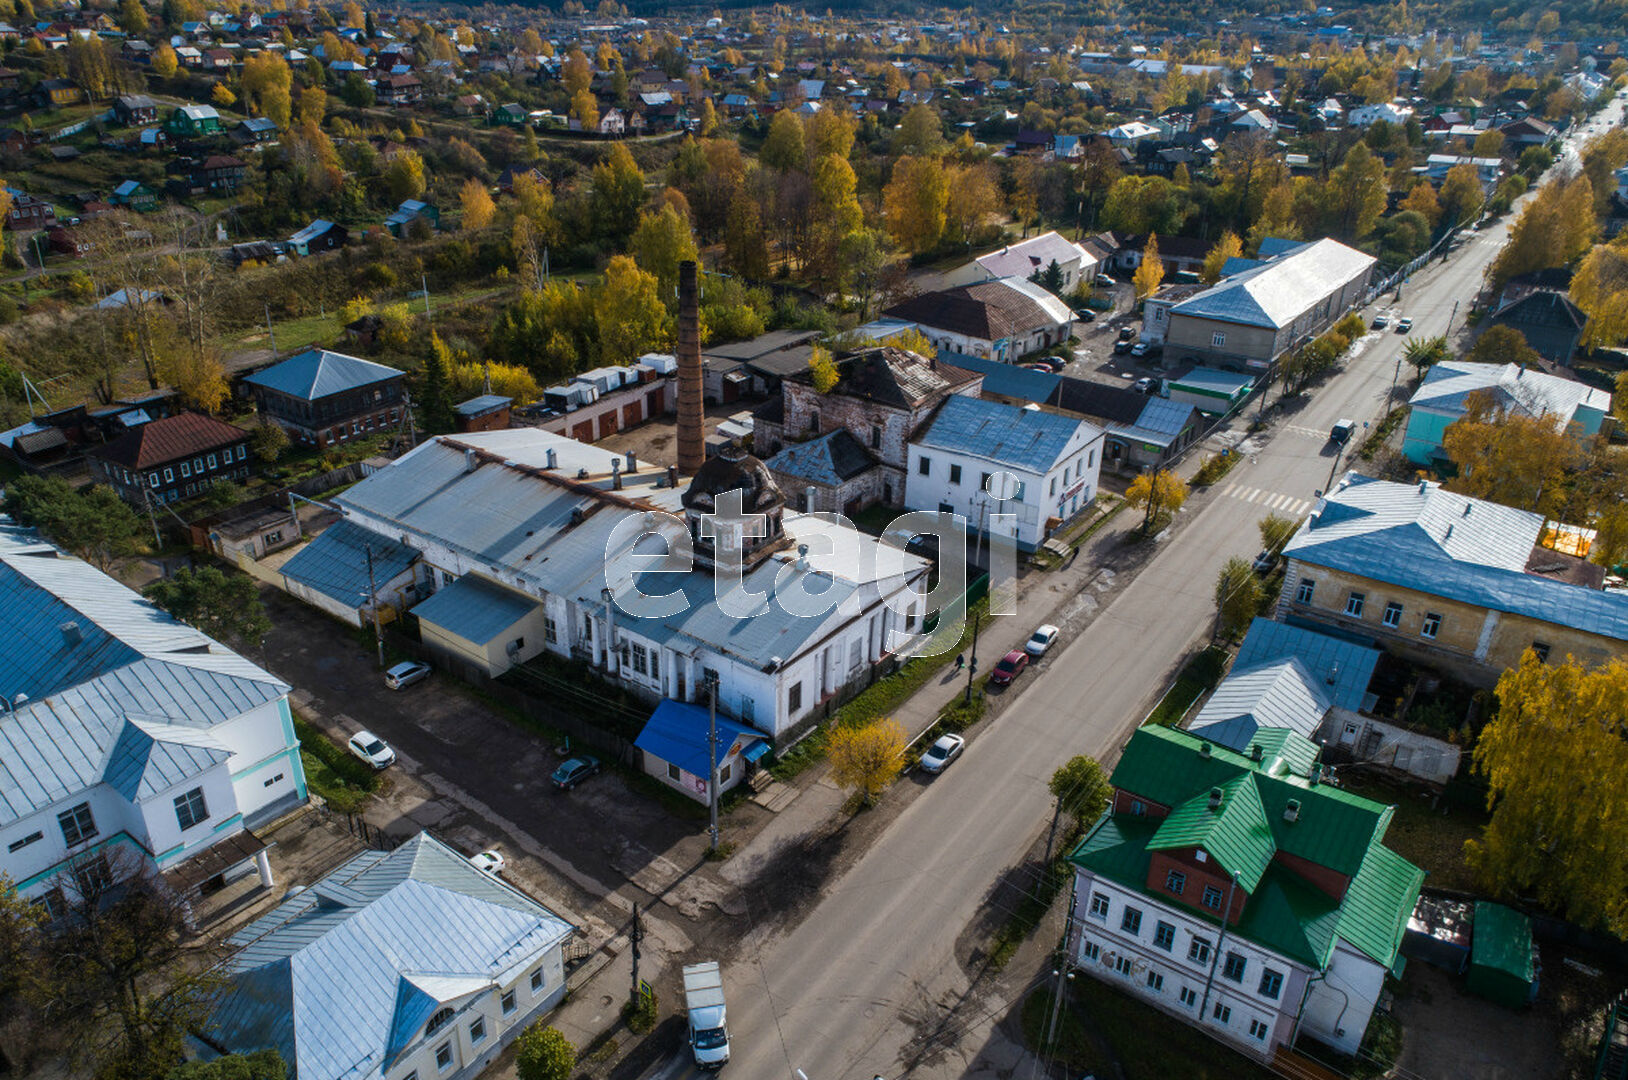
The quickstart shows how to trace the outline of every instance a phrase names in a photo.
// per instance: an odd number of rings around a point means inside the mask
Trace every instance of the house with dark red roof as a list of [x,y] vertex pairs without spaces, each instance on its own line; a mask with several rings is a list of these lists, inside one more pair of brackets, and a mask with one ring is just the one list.
[[187,412],[141,424],[91,453],[92,470],[97,480],[111,485],[126,502],[145,507],[149,498],[156,503],[170,503],[203,494],[217,481],[245,481],[252,471],[247,447],[250,431],[198,413]]

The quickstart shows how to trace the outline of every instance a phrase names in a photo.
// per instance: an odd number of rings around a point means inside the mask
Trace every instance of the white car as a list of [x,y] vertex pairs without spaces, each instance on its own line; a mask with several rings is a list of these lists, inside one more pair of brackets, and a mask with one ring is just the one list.
[[495,876],[503,873],[506,868],[506,859],[497,849],[490,849],[470,857],[468,861],[472,866],[484,873]]
[[379,737],[364,729],[352,736],[347,744],[350,752],[377,770],[382,770],[395,762],[396,757],[395,751]]
[[1060,630],[1056,625],[1046,624],[1037,628],[1025,646],[1025,651],[1031,656],[1037,658],[1045,654],[1060,634]]
[[935,774],[940,773],[958,758],[964,748],[965,741],[961,736],[954,734],[947,734],[942,736],[929,747],[920,760],[920,766],[924,772]]

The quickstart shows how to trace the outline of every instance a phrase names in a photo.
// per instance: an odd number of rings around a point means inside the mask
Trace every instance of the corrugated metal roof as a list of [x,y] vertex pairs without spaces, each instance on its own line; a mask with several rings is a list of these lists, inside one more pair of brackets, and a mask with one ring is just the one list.
[[1168,382],[1171,388],[1187,388],[1202,392],[1235,395],[1245,391],[1253,386],[1255,380],[1251,376],[1227,372],[1205,367],[1195,367],[1185,374]]
[[1255,891],[1276,850],[1259,794],[1247,775],[1242,775],[1215,789],[1221,798],[1212,810],[1212,793],[1203,792],[1174,807],[1148,842],[1149,850],[1172,850],[1193,847],[1201,848],[1211,856],[1250,893]]
[[541,602],[475,574],[465,574],[442,588],[412,609],[414,615],[448,632],[478,645],[485,645],[536,609]]
[[[670,699],[660,702],[635,740],[635,746],[661,761],[671,763],[694,776],[709,776],[708,749],[709,712],[707,708]],[[739,740],[742,749],[762,739],[762,733],[719,715],[717,723],[716,763],[721,765]]]
[[1408,920],[1418,899],[1426,873],[1380,843],[1370,847],[1360,870],[1349,886],[1341,908],[1339,935],[1387,969],[1395,962]]
[[313,589],[349,607],[358,608],[370,605],[371,593],[367,558],[371,549],[373,564],[373,584],[381,588],[409,568],[419,557],[418,551],[396,539],[375,533],[350,520],[341,520],[331,526],[305,546],[282,566],[283,577]]
[[1354,711],[1361,707],[1381,651],[1373,646],[1345,640],[1305,628],[1255,617],[1235,659],[1234,670],[1242,670],[1275,660],[1297,658],[1318,681],[1322,692],[1328,696],[1333,706]]
[[765,463],[772,472],[797,480],[832,486],[837,486],[875,467],[877,462],[853,434],[845,428],[839,428],[813,440],[788,445]]
[[1217,688],[1189,727],[1193,735],[1246,754],[1256,733],[1263,728],[1286,729],[1310,740],[1332,704],[1321,685],[1298,659],[1289,657],[1242,668],[1235,664],[1231,673]]
[[1077,260],[1091,261],[1079,246],[1061,236],[1054,230],[983,255],[974,261],[994,278],[1013,277],[1027,278],[1038,272],[1043,273],[1054,260],[1061,266]]
[[1520,415],[1532,417],[1547,415],[1559,418],[1562,425],[1570,424],[1578,408],[1584,407],[1607,413],[1611,411],[1612,397],[1610,393],[1576,381],[1556,377],[1537,370],[1525,370],[1513,363],[1502,365],[1474,363],[1462,361],[1445,361],[1429,367],[1424,380],[1409,402],[1410,406],[1463,416],[1470,393],[1489,392],[1499,407]]
[[940,349],[937,355],[939,361],[984,376],[983,389],[988,393],[1040,403],[1055,400],[1058,383],[1064,378],[1060,374]]
[[1242,272],[1171,308],[1171,317],[1180,315],[1280,329],[1291,325],[1318,302],[1370,271],[1376,259],[1327,237],[1293,250],[1254,269]]
[[1542,516],[1449,492],[1435,484],[1406,485],[1374,480],[1351,472],[1326,498],[1284,550],[1287,557],[1489,609],[1507,612],[1619,640],[1628,640],[1628,597],[1525,573],[1525,568],[1542,530]]
[[976,398],[953,396],[947,398],[925,432],[912,441],[920,445],[980,457],[999,465],[1007,465],[1033,473],[1045,473],[1054,466],[1082,430],[1088,439],[1096,427],[1084,420]]
[[[240,950],[220,968],[227,981],[212,1010],[209,1035],[232,1051],[276,1046],[299,1080],[349,1080],[380,1075],[421,1030],[422,996],[443,1004],[507,978],[518,966],[541,958],[573,931],[567,922],[497,879],[473,868],[462,855],[424,832],[387,855],[369,851],[322,880],[342,887],[342,893],[312,888],[289,899],[229,939]],[[403,978],[410,979],[415,994],[403,994]],[[400,1029],[412,1020],[411,1036]]]
[[54,549],[16,529],[0,530],[0,642],[0,693],[14,702],[21,693],[29,700],[0,718],[0,824],[7,823],[105,781],[125,792],[158,790],[209,767],[226,748],[207,734],[209,728],[287,694],[288,685],[196,630],[177,621],[118,582],[78,559],[57,556]]
[[477,416],[512,405],[513,399],[509,397],[492,394],[476,396],[455,406],[455,413],[466,416]]
[[251,385],[265,387],[300,399],[312,401],[402,376],[402,371],[357,357],[321,349],[311,349],[247,377],[243,381]]

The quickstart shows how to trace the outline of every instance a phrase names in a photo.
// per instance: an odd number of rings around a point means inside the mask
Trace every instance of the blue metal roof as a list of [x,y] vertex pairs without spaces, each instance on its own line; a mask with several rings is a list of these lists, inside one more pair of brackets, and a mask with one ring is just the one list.
[[847,428],[838,428],[813,440],[788,445],[765,463],[772,472],[818,484],[837,486],[869,470],[878,463]]
[[997,402],[956,395],[947,398],[925,432],[914,440],[920,445],[977,456],[993,462],[1035,473],[1045,474],[1058,461],[1082,426],[1090,426],[1083,420]]
[[412,609],[413,614],[451,634],[478,645],[485,645],[505,632],[536,609],[540,602],[478,575],[466,574],[442,588]]
[[1245,754],[1260,729],[1285,729],[1309,739],[1320,725],[1331,705],[1321,686],[1298,659],[1291,657],[1243,669],[1235,664],[1232,672],[1218,687],[1190,725],[1191,734]]
[[1233,396],[1253,386],[1255,380],[1251,376],[1227,372],[1205,367],[1196,367],[1180,377],[1170,380],[1170,387],[1187,387],[1212,393],[1220,393]]
[[[636,739],[635,747],[662,761],[673,764],[694,776],[709,776],[711,771],[707,759],[709,715],[708,708],[664,698],[659,704]],[[721,765],[739,739],[743,744],[758,743],[767,748],[762,733],[719,715],[717,719],[716,763]]]
[[460,415],[467,416],[478,416],[511,405],[514,400],[509,397],[491,394],[477,396],[456,405],[454,411]]
[[350,607],[357,608],[370,605],[371,595],[366,552],[371,548],[373,561],[373,583],[381,588],[411,566],[419,557],[417,551],[395,539],[381,535],[348,520],[341,520],[328,528],[283,565],[284,578],[306,586]]
[[984,375],[983,389],[989,393],[1041,403],[1055,399],[1062,375],[940,349],[936,357],[940,362]]
[[1335,707],[1356,711],[1361,708],[1381,652],[1373,646],[1346,640],[1305,628],[1256,617],[1237,654],[1233,668],[1240,670],[1286,658],[1297,658],[1320,682]]
[[352,356],[323,349],[311,349],[247,377],[243,382],[288,394],[293,397],[311,401],[403,376],[400,370]]
[[1135,426],[1140,429],[1157,433],[1171,440],[1181,434],[1190,424],[1195,407],[1188,403],[1152,396],[1137,419]]
[[87,563],[61,556],[20,529],[0,529],[0,691],[18,707],[0,719],[0,826],[107,782],[127,798],[152,793],[199,773],[232,753],[209,729],[286,694],[288,685],[191,627],[181,623]]
[[472,867],[461,855],[425,832],[390,853],[365,852],[230,938],[239,951],[221,966],[226,984],[215,1000],[206,1034],[232,1052],[277,1047],[298,1080],[352,1080],[383,1075],[403,1049],[422,1033],[420,1014],[512,980],[567,938],[573,928],[553,913],[501,881]]
[[1628,640],[1628,597],[1528,574],[1523,570],[1543,527],[1541,516],[1452,493],[1434,484],[1406,485],[1374,480],[1352,472],[1329,495],[1284,550],[1289,557],[1425,593],[1620,640]]
[[1281,238],[1277,237],[1267,237],[1262,239],[1257,254],[1258,258],[1262,260],[1270,259],[1297,249],[1306,245],[1307,241]]

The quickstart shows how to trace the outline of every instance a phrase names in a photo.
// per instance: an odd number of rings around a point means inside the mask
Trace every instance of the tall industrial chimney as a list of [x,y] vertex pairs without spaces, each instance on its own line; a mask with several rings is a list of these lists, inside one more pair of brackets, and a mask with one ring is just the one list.
[[677,354],[678,374],[677,430],[678,471],[686,476],[693,476],[705,462],[703,384],[703,372],[699,339],[698,291],[697,264],[686,260],[679,267],[679,302]]

